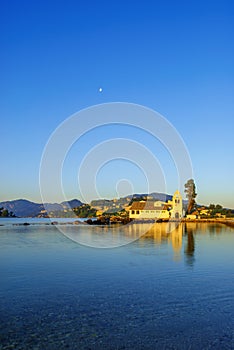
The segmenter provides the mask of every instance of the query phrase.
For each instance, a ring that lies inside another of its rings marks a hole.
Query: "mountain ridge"
[[[21,217],[36,217],[41,215],[41,216],[45,215],[46,212],[65,212],[84,204],[80,200],[76,199],[73,199],[69,201],[65,201],[60,203],[53,202],[55,203],[38,203],[24,199],[15,199],[17,200],[6,201],[0,202],[0,207],[2,207],[10,212],[11,210],[16,216]]]
[[[66,218],[87,217],[91,215],[99,217],[104,215],[116,215],[123,214],[124,210],[127,212],[130,208],[132,202],[142,200],[161,201],[165,202],[172,199],[172,195],[156,192],[148,194],[146,193],[137,193],[116,199],[97,199],[93,200],[89,203],[84,203],[77,199],[73,199],[59,203],[38,203],[25,199],[19,199],[0,202],[0,213],[6,211],[11,215],[7,216],[0,214],[0,217],[18,217],[25,218],[29,217],[34,218],[44,218],[48,217],[53,218]],[[201,215],[202,218],[209,218],[226,216],[234,218],[234,209],[221,207],[223,206],[211,204],[208,206],[196,203],[196,215]],[[187,208],[188,200],[183,200],[183,204],[185,209]],[[74,208],[78,208],[75,211]]]
[[[64,215],[69,217],[69,213],[72,217],[74,207],[75,208],[87,204],[82,202],[78,199],[75,198],[68,201],[64,201],[60,203],[38,203],[24,199],[19,199],[8,201],[4,201],[0,202],[0,206],[19,217],[37,217],[44,216],[48,215],[56,217],[56,215]],[[147,198],[148,200],[152,200],[167,201],[172,199],[172,195],[166,194],[159,192],[153,192],[149,194],[145,193],[137,193],[118,198],[119,199],[95,199],[90,202],[90,206],[98,210],[115,212],[123,209],[129,205],[133,200],[137,200],[143,198]]]

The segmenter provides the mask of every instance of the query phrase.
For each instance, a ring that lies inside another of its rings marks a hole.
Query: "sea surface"
[[[128,227],[96,228],[85,225],[64,225],[67,235],[46,220],[10,219],[1,219],[0,228],[0,349],[130,349],[234,349],[234,229],[222,224],[191,223],[181,224],[173,230],[169,230],[165,223],[157,223],[149,228],[141,224]],[[131,237],[131,242],[126,245],[127,240],[119,241],[120,236]],[[117,242],[120,246],[108,249],[109,242]],[[102,241],[105,248],[95,248]],[[139,232],[145,233],[144,237],[139,238]],[[28,226],[21,225],[25,221],[30,222]],[[65,223],[64,219],[58,221]]]

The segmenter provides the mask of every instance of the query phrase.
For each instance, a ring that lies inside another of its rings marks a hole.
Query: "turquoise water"
[[[47,225],[13,226],[13,221],[0,221],[5,226],[0,226],[0,349],[234,349],[234,229],[220,224],[189,224],[181,225],[171,233],[167,233],[164,224],[157,224],[142,238],[122,247],[110,249],[97,249],[78,244],[65,236],[54,226]],[[92,235],[105,236],[108,240],[117,235],[133,235],[145,227],[135,224],[131,229],[111,228],[99,228],[67,225],[68,233],[76,236]]]

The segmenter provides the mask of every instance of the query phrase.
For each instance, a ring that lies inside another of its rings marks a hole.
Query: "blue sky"
[[[77,1],[19,1],[2,1],[0,19],[1,35],[0,39],[1,51],[0,111],[1,121],[1,177],[0,200],[23,198],[41,202],[39,187],[39,168],[41,156],[46,142],[56,127],[72,114],[84,108],[101,103],[120,101],[140,104],[156,110],[169,120],[183,137],[191,156],[198,193],[198,202],[207,204],[215,202],[234,208],[234,165],[233,158],[234,140],[233,136],[234,124],[234,8],[233,1],[148,1],[140,2],[120,1],[116,2],[102,1],[81,2]],[[77,197],[74,171],[81,159],[77,156],[75,151],[67,159],[64,179],[67,195],[71,197]],[[117,177],[114,164],[108,166],[98,178],[100,190],[103,196],[112,197],[116,195],[112,179]],[[161,160],[168,177],[167,193],[173,192],[177,184],[173,179],[173,171],[162,156]],[[124,173],[131,178],[136,172],[127,162],[121,164],[121,180]],[[90,140],[100,142],[101,135],[92,135],[81,145],[83,154],[89,150]],[[134,177],[134,188],[137,192],[142,190],[141,175]],[[148,136],[142,134],[140,138],[143,145],[153,146]],[[111,133],[117,137],[124,132],[120,128]],[[109,139],[107,132],[101,140]],[[54,195],[51,201],[61,200]],[[103,88],[102,94],[98,92],[99,86]]]

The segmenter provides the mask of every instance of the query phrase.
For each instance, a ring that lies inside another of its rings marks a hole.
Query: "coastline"
[[[75,226],[79,225],[96,226],[121,226],[125,224],[142,224],[153,223],[157,224],[169,222],[190,223],[210,223],[223,224],[234,228],[234,218],[227,218],[223,219],[219,218],[201,218],[193,219],[183,218],[180,220],[166,220],[160,219],[156,220],[150,219],[132,220],[114,221],[110,220],[102,222],[97,220],[93,220],[88,219],[88,220],[77,218],[76,220],[67,218],[65,221],[64,218],[53,218],[53,221],[48,219],[46,221],[39,219],[38,222],[34,222],[33,218],[18,218],[19,222],[14,222],[17,218],[11,218],[5,222],[0,220],[0,226],[11,225],[15,226],[46,225],[50,225],[54,226],[59,225],[71,225]]]
[[[234,218],[228,218],[224,219],[214,218],[204,219],[206,218],[194,219],[190,219],[184,218],[180,221],[182,222],[189,223],[187,222],[202,223],[219,223],[227,225],[231,227],[234,227]]]

